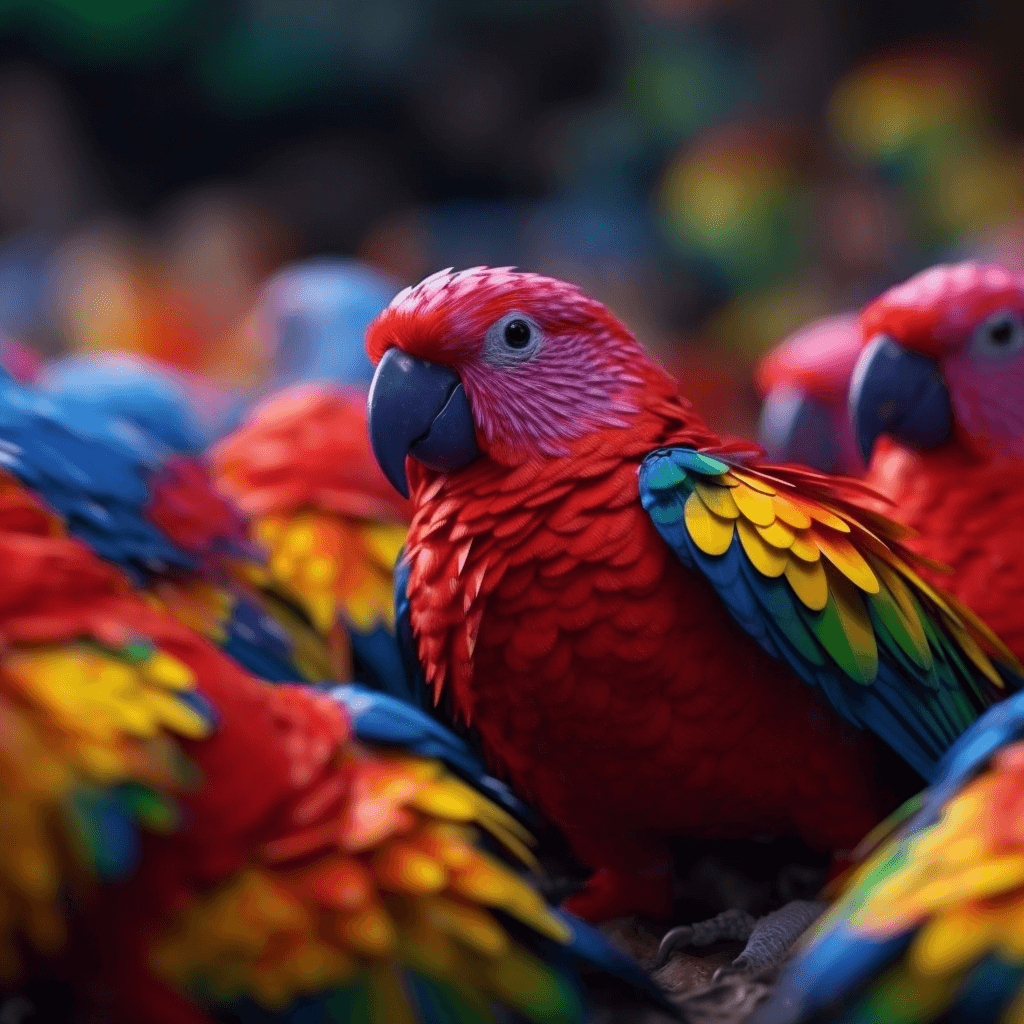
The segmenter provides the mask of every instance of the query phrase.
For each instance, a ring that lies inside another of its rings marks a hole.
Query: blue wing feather
[[[147,519],[145,512],[152,498],[151,482],[159,475],[170,450],[130,422],[109,416],[75,402],[60,402],[9,380],[0,382],[0,464],[43,498],[66,523],[69,531],[140,581],[157,566],[193,571],[200,567],[195,556],[171,543],[161,530]]]
[[[505,784],[489,775],[482,761],[464,740],[425,712],[400,699],[355,685],[344,685],[329,690],[329,696],[345,706],[353,725],[356,737],[363,742],[397,747],[422,757],[441,761],[450,769],[522,821],[532,823],[535,819],[533,812],[520,801]]]
[[[407,697],[409,703],[431,714],[436,713],[430,689],[417,653],[415,638],[411,622],[411,605],[408,593],[408,586],[411,569],[403,547],[396,560],[393,579],[395,607],[395,637],[399,653],[405,669],[405,675],[409,689]]]

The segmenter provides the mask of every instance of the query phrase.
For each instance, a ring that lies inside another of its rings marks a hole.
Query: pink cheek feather
[[[639,410],[638,402],[626,394],[642,383],[641,378],[615,367],[603,368],[580,352],[555,351],[543,352],[537,360],[518,367],[499,368],[476,362],[468,363],[459,370],[473,407],[478,429],[483,435],[490,453],[501,461],[504,449],[555,458],[567,454],[573,442],[594,430],[629,426],[629,418]]]
[[[950,390],[958,429],[964,439],[981,454],[1002,454],[1024,458],[1024,352],[1004,359],[986,359],[966,351],[943,361],[943,372]]]

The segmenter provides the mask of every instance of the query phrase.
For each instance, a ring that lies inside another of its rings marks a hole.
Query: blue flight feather
[[[517,818],[526,822],[533,821],[535,816],[512,792],[505,784],[489,775],[482,761],[464,740],[431,716],[403,700],[356,685],[343,685],[331,689],[327,695],[344,705],[352,722],[356,737],[363,742],[397,747],[421,757],[442,761],[446,766]]]

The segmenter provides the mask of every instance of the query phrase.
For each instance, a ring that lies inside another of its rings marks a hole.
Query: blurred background
[[[756,416],[753,362],[771,344],[812,317],[856,307],[885,286],[939,259],[976,255],[1024,265],[1024,5],[994,0],[988,6],[953,0],[269,0],[0,0],[0,329],[40,354],[123,349],[173,363],[228,391],[258,388],[272,357],[253,311],[263,282],[295,259],[320,253],[357,257],[408,283],[441,267],[507,263],[576,280],[611,305],[684,381],[684,387],[719,429],[752,433]]]

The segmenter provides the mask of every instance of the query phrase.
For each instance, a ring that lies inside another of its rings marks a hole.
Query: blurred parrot
[[[932,788],[910,806],[911,817],[865,861],[849,882],[845,892],[807,938],[765,1004],[751,1017],[751,1024],[791,1024],[814,1021],[992,1024],[1019,1020],[1024,998],[1024,783],[1024,694],[1017,694],[982,716],[949,751]]]
[[[255,539],[267,550],[266,564],[251,565],[250,581],[272,600],[275,594],[301,610],[331,650],[350,646],[355,677],[378,689],[413,700],[394,635],[393,566],[406,534],[409,515],[408,503],[393,491],[374,460],[366,430],[366,393],[321,382],[296,385],[274,395],[253,410],[246,421],[212,450],[217,485],[252,519]]]
[[[505,268],[440,272],[397,295],[367,333],[367,348],[377,367],[368,405],[371,442],[383,470],[399,490],[412,493],[413,517],[407,544],[407,597],[415,652],[436,698],[445,693],[458,717],[477,729],[490,763],[565,834],[593,875],[566,907],[595,921],[640,911],[663,918],[671,911],[671,869],[665,836],[737,837],[758,833],[795,834],[819,850],[851,849],[893,803],[879,768],[878,736],[925,778],[931,778],[943,753],[1021,668],[994,635],[958,603],[922,581],[911,566],[897,526],[855,502],[861,485],[797,467],[773,467],[740,443],[723,444],[676,389],[676,384],[608,310],[570,284]]]
[[[184,410],[178,428],[165,416],[157,429],[166,440],[177,435],[178,444],[168,446],[145,427],[146,416],[117,416],[106,409],[101,388],[91,399],[77,392],[52,396],[3,376],[0,380],[0,464],[47,503],[65,523],[69,532],[123,571],[182,620],[207,635],[251,671],[269,680],[351,679],[351,661],[346,650],[329,650],[302,617],[281,618],[246,581],[247,566],[262,560],[250,538],[247,518],[216,489],[205,456],[195,451],[194,434]]]
[[[856,314],[846,313],[814,322],[782,341],[762,359],[757,369],[757,385],[764,399],[759,427],[759,439],[769,458],[778,461],[803,463],[823,472],[863,476],[864,467],[853,433],[848,410],[848,387],[853,368],[862,348],[859,320]]]
[[[657,990],[640,970],[579,921],[549,909],[511,865],[531,862],[528,832],[473,783],[450,772],[442,759],[404,750],[401,739],[362,740],[346,709],[355,698],[342,692],[337,700],[300,687],[272,687],[250,676],[188,628],[133,591],[124,577],[62,531],[58,521],[12,479],[0,477],[0,640],[0,993],[45,991],[53,982],[70,983],[86,1019],[164,1024],[199,1024],[217,1019],[250,1022],[493,1021],[502,1006],[538,1023],[583,1020],[578,966],[603,969],[657,1000]],[[483,835],[503,853],[486,852]]]
[[[355,260],[319,258],[295,262],[276,274],[262,290],[256,312],[258,344],[266,351],[271,369],[268,375],[268,390],[272,392],[305,381],[322,380],[355,387],[368,387],[374,373],[363,344],[366,329],[399,289],[399,285],[377,269]]]
[[[907,545],[952,568],[952,573],[924,568],[922,574],[955,594],[993,627],[1019,658],[1024,656],[1024,550],[1018,527],[1024,519],[1024,273],[967,263],[933,268],[884,293],[862,313],[864,349],[854,371],[850,401],[863,458],[870,459],[868,481],[893,501],[893,515],[918,533]]]

